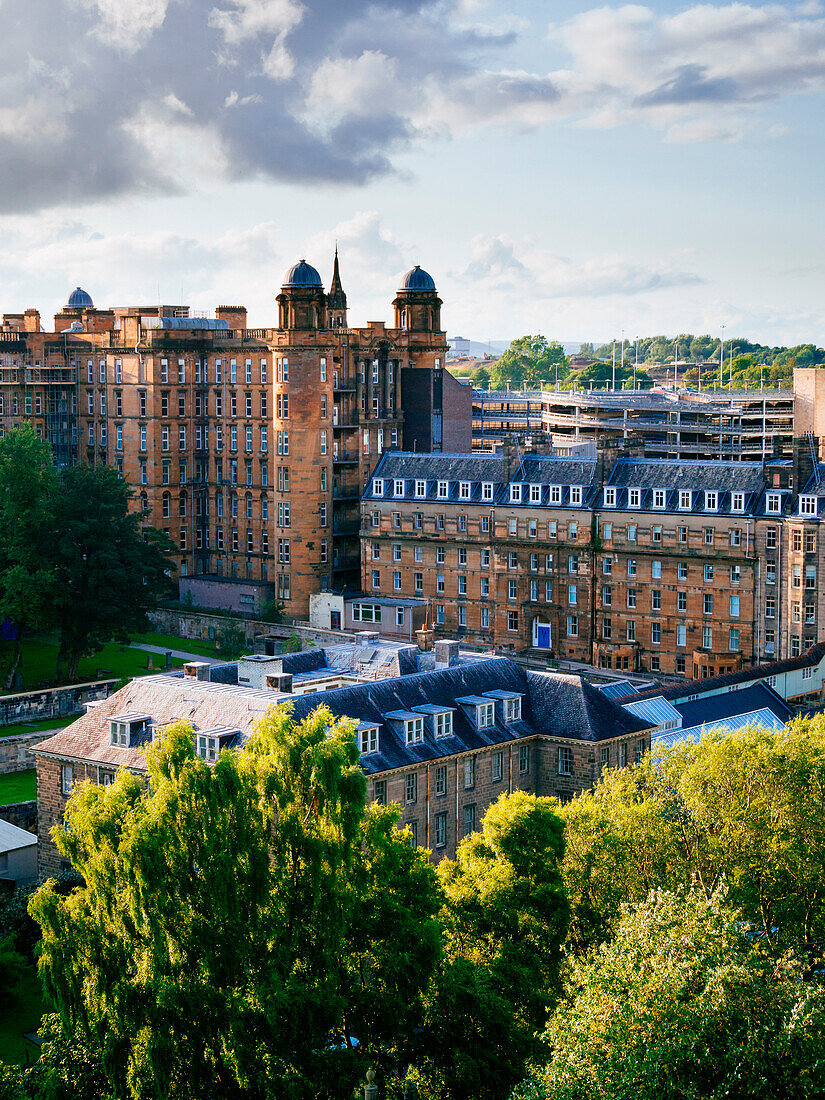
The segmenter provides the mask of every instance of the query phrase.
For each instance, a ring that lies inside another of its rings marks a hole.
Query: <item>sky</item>
[[[329,281],[336,241],[353,324],[392,319],[391,302],[403,272],[417,262],[433,275],[444,303],[442,318],[448,333],[487,342],[536,332],[564,341],[720,331],[771,344],[823,343],[825,325],[825,9],[817,3],[659,3],[600,6],[581,0],[177,0],[0,0],[0,292],[0,312],[36,307],[48,318],[79,284],[100,306],[183,302],[210,314],[218,304],[246,304],[253,327],[276,324],[275,298],[288,268],[303,256]]]

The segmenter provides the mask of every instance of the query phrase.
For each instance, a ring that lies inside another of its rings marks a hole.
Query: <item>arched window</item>
[[[231,495],[231,513],[233,517],[237,517],[238,513],[238,498],[237,494],[233,492]]]
[[[245,510],[246,518],[249,519],[253,518],[253,501],[252,494],[248,493],[245,496]]]
[[[148,497],[146,492],[141,492],[140,497],[141,511],[144,515],[148,513]]]
[[[400,315],[400,324],[402,330],[406,330],[407,326],[407,313],[406,309],[402,309]]]
[[[162,495],[162,514],[163,518],[169,518],[170,512],[171,494],[166,490]]]

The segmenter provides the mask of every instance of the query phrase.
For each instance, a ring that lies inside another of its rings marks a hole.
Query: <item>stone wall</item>
[[[33,800],[9,805],[0,806],[0,819],[20,828],[33,833],[37,833],[37,802]]]
[[[0,738],[0,775],[29,770],[35,767],[35,759],[31,751],[34,746],[49,737],[53,731],[33,731],[33,732]]]
[[[0,726],[11,725],[22,722],[83,714],[85,702],[104,699],[118,687],[120,680],[112,679],[9,695],[0,697]]]
[[[327,630],[311,627],[308,623],[290,624],[272,624],[255,619],[246,619],[199,611],[181,611],[161,608],[149,613],[150,622],[158,632],[195,640],[214,641],[225,627],[241,628],[244,632],[251,649],[257,636],[268,637],[286,641],[293,633],[300,638],[305,649],[324,645],[331,645],[354,640],[353,632]]]

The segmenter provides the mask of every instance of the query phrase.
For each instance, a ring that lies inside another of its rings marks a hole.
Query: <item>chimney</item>
[[[215,313],[216,319],[225,320],[231,329],[236,330],[246,330],[247,326],[247,312],[246,307],[221,305],[216,308]]]
[[[292,674],[286,673],[282,673],[278,678],[278,683],[279,689],[282,693],[291,694],[292,690],[293,678]]]
[[[359,646],[366,647],[377,643],[379,636],[379,632],[375,631],[360,631],[357,635],[357,641]]]
[[[40,314],[38,309],[33,308],[25,309],[24,318],[24,330],[27,332],[41,332]]]
[[[425,627],[415,631],[417,643],[421,652],[428,652],[433,648],[434,630],[432,627]]]
[[[184,664],[184,678],[195,679],[202,681],[209,681],[209,673],[210,665],[205,662],[188,662]]]
[[[455,664],[458,658],[459,652],[459,642],[456,640],[437,640],[434,645],[435,663],[436,668],[448,668]]]

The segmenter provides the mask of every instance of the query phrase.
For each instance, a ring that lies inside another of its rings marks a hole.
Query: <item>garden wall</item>
[[[0,807],[0,819],[32,833],[37,833],[37,800],[33,800]]]
[[[112,679],[9,695],[0,696],[0,726],[13,725],[21,722],[39,720],[57,717],[67,717],[84,713],[85,703],[106,698],[116,689],[120,681]]]
[[[252,646],[257,636],[265,636],[285,640],[294,634],[300,638],[304,648],[338,644],[354,640],[354,632],[326,630],[311,627],[308,623],[292,624],[273,624],[256,619],[248,619],[193,610],[175,610],[162,608],[149,613],[150,621],[156,631],[178,637],[214,642],[221,632],[228,627],[238,628],[244,631],[248,643]]]

